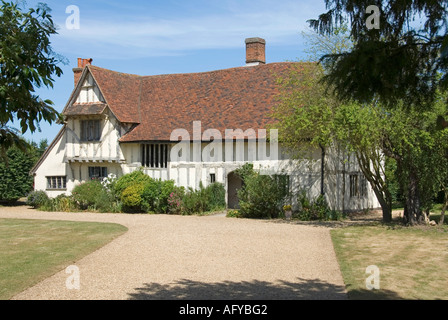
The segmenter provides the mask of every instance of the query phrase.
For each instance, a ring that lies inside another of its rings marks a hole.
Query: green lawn
[[[379,223],[372,226],[354,226],[332,230],[331,233],[335,249],[350,299],[422,299],[426,300],[443,299],[448,299],[448,281],[445,273],[448,268],[448,227],[405,227],[397,224],[383,225]],[[379,267],[379,289],[367,290],[366,285],[366,279],[370,276],[366,272],[366,268],[371,265]]]
[[[5,300],[68,266],[88,254],[103,246],[118,236],[126,232],[127,228],[121,225],[112,223],[78,222],[38,220],[0,219],[0,299]]]

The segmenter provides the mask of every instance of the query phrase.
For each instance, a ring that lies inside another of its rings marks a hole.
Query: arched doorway
[[[227,177],[227,201],[228,199],[227,205],[229,209],[239,209],[239,202],[237,192],[242,186],[242,181],[240,177],[235,173],[234,172],[230,172]]]

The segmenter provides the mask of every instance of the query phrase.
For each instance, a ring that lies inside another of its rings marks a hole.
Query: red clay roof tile
[[[121,142],[154,141],[169,141],[171,133],[174,129],[186,129],[192,138],[193,130],[193,121],[201,121],[202,132],[208,129],[219,129],[224,140],[225,129],[255,129],[265,129],[267,124],[273,120],[266,115],[275,104],[279,88],[276,81],[278,76],[285,76],[296,63],[288,62],[281,62],[248,67],[240,67],[208,72],[183,74],[174,74],[151,76],[140,76],[116,72],[91,65],[87,66],[98,85],[109,107],[120,122],[133,123],[138,124],[120,139]]]

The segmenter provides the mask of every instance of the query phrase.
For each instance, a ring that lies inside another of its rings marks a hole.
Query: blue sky
[[[325,11],[324,0],[265,0],[251,1],[245,0],[143,1],[103,0],[77,1],[73,0],[29,1],[25,3],[30,7],[36,7],[38,2],[45,2],[52,10],[53,21],[59,26],[58,34],[51,38],[53,50],[66,58],[68,64],[60,65],[64,73],[61,77],[55,79],[54,89],[44,89],[37,91],[43,99],[51,99],[55,104],[56,110],[62,111],[74,87],[72,68],[76,66],[77,57],[92,58],[94,65],[121,72],[145,75],[197,72],[209,71],[245,65],[245,37],[260,37],[266,39],[266,59],[268,63],[297,60],[304,57],[304,49],[301,31],[308,29],[306,20],[314,18]],[[37,141],[47,137],[49,144],[60,129],[59,125],[40,122],[41,132],[25,133],[25,139]],[[70,14],[65,12],[69,5],[76,5],[80,11],[79,29],[68,29],[65,23]]]

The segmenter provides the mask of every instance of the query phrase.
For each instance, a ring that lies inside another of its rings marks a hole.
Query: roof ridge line
[[[182,75],[203,74],[210,73],[219,72],[237,69],[249,69],[268,66],[270,65],[283,64],[293,64],[304,63],[300,61],[284,61],[282,62],[274,62],[263,64],[252,66],[240,66],[214,70],[195,72],[190,72],[168,73],[162,74],[146,75],[142,75],[127,73],[122,72],[104,68],[99,66],[89,65],[89,67],[93,67],[99,69],[107,71],[126,76],[142,78],[159,77],[171,76],[176,75]]]

